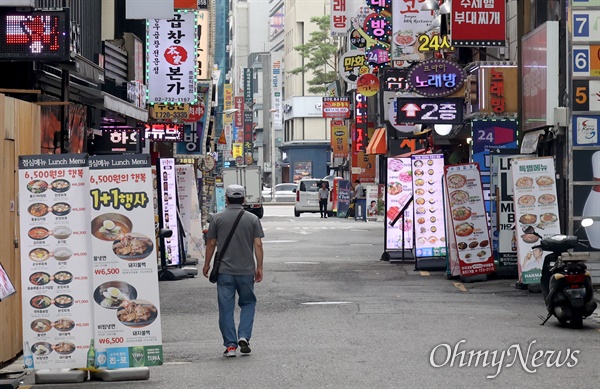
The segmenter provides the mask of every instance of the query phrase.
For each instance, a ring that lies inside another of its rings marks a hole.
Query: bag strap
[[[244,208],[239,213],[227,238],[224,244],[223,248],[220,252],[219,258],[214,259],[220,261],[224,254],[228,246],[237,227],[241,218],[245,212]]]

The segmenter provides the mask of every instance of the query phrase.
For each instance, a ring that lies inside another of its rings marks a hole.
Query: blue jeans
[[[225,347],[233,346],[237,347],[239,338],[244,338],[249,341],[251,337],[255,312],[256,302],[256,297],[254,293],[254,275],[249,275],[237,276],[220,273],[217,282],[217,286],[219,313],[219,326],[222,334]],[[236,290],[238,294],[238,304],[241,309],[239,326],[236,337],[236,329],[234,317],[235,301]]]

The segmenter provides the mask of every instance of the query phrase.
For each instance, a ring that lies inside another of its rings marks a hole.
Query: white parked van
[[[296,190],[296,196],[294,214],[297,218],[302,213],[308,212],[313,213],[319,213],[319,204],[318,191],[322,182],[325,182],[330,189],[330,196],[327,209],[328,216],[333,216],[333,207],[331,187],[329,181],[327,180],[311,178],[305,178],[307,179],[302,179],[298,182]]]

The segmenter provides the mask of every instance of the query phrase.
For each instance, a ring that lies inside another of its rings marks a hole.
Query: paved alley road
[[[586,320],[584,330],[561,329],[554,318],[542,328],[538,316],[545,312],[540,295],[514,289],[514,280],[494,280],[483,283],[465,284],[446,278],[443,272],[424,273],[413,271],[413,264],[397,265],[379,261],[383,248],[383,224],[374,222],[357,222],[347,219],[320,219],[317,214],[304,214],[299,218],[293,217],[293,207],[288,205],[267,206],[262,221],[265,232],[265,280],[255,288],[259,301],[251,346],[254,352],[248,357],[225,358],[217,321],[216,287],[203,277],[160,284],[165,365],[151,369],[151,382],[86,383],[79,387],[144,388],[457,388],[509,387],[551,388],[556,387],[597,388],[600,381],[600,321],[597,317]],[[457,353],[465,350],[462,368],[460,354],[445,364],[447,349],[458,345]],[[469,351],[489,351],[485,368],[483,353],[475,367],[477,356],[473,352],[469,367]],[[559,365],[566,361],[574,367],[546,367],[558,359]],[[74,386],[45,385],[34,387],[70,388]],[[538,357],[532,365],[532,357],[537,350]],[[434,348],[436,357],[429,361]]]

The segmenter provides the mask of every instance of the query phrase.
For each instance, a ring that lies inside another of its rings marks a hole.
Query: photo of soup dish
[[[460,190],[456,190],[458,191],[451,192],[449,198],[450,196],[451,204],[454,206],[458,205],[462,205],[468,202],[469,198],[469,194],[467,192]]]
[[[42,333],[47,332],[52,328],[52,324],[50,320],[44,319],[37,319],[33,321],[32,321],[30,325],[30,328],[35,332]]]
[[[49,296],[41,295],[37,295],[39,296],[35,296],[30,299],[30,305],[35,309],[43,309],[47,308],[51,305],[52,301]]]
[[[540,196],[539,195],[538,201],[540,204],[545,205],[553,204],[556,200],[556,198],[554,195],[550,194],[544,194]]]
[[[45,239],[50,235],[50,231],[46,228],[42,227],[34,227],[29,230],[28,233],[29,238],[33,239],[34,240],[41,240]]]
[[[533,185],[533,179],[530,177],[520,177],[516,182],[516,187],[521,188],[525,188],[532,187]]]
[[[519,197],[518,202],[519,205],[525,205],[527,206],[534,205],[536,200],[534,196],[530,195],[526,195]]]
[[[50,282],[51,278],[49,274],[44,272],[36,272],[32,274],[31,274],[29,278],[30,283],[37,286],[42,286],[47,284]]]
[[[61,193],[65,192],[69,190],[71,185],[70,184],[67,180],[63,179],[57,179],[51,183],[51,190],[57,193]]]
[[[49,251],[45,249],[41,248],[37,248],[32,250],[29,252],[29,258],[33,261],[37,262],[41,262],[46,261],[49,257]]]
[[[107,213],[98,216],[93,219],[91,223],[92,234],[95,238],[106,241],[113,241],[123,234],[127,234],[132,231],[133,223],[128,217],[117,213]]]
[[[541,176],[537,178],[536,179],[536,184],[539,186],[551,186],[554,182],[554,181],[551,177],[545,176]]]
[[[463,175],[457,174],[453,174],[448,177],[447,181],[448,187],[454,189],[458,189],[464,186],[466,186],[465,185],[467,181],[465,176]]]
[[[44,193],[48,188],[48,183],[42,180],[32,180],[34,181],[30,181],[27,185],[27,188],[31,193],[38,194]]]
[[[71,207],[69,204],[62,202],[58,203],[57,203],[52,206],[52,213],[57,216],[64,216],[70,213],[71,211]]]

